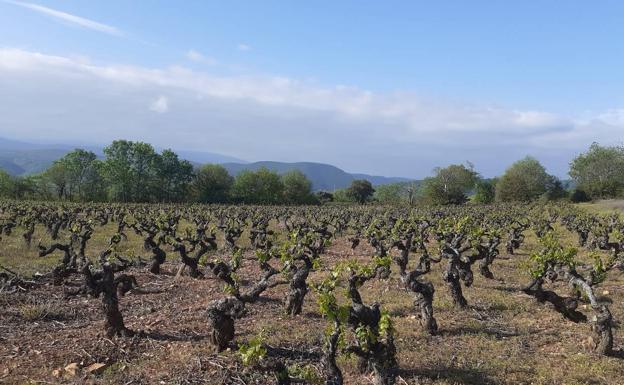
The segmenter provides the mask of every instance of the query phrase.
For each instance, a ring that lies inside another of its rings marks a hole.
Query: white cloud
[[[155,100],[150,104],[149,108],[150,110],[158,113],[161,114],[165,113],[169,111],[169,101],[167,97],[161,95]]]
[[[191,60],[192,61],[209,65],[214,65],[218,64],[217,60],[211,57],[208,57],[195,50],[189,50],[186,54],[187,59]]]
[[[123,36],[124,34],[122,31],[115,27],[101,23],[92,20],[42,6],[37,4],[13,0],[0,0],[0,1],[22,7],[49,16],[58,20],[64,22],[81,27],[115,36]]]
[[[307,160],[333,163],[353,171],[365,171],[421,177],[428,174],[434,166],[471,160],[487,175],[500,172],[512,161],[527,154],[563,159],[549,164],[562,175],[571,156],[594,141],[606,143],[623,140],[624,114],[617,109],[582,117],[564,116],[546,111],[510,109],[499,106],[452,102],[409,93],[379,93],[347,86],[322,86],[317,83],[276,76],[221,76],[182,67],[156,68],[96,64],[84,59],[49,55],[15,49],[0,49],[0,136],[61,140],[96,140],[101,143],[117,138],[139,139],[179,149],[198,149],[229,154],[244,159]],[[160,114],[144,114],[147,99],[149,110]],[[170,100],[175,100],[175,109],[170,108]]]
[[[237,46],[237,49],[240,51],[249,51],[253,48],[247,44],[243,43],[239,43]]]

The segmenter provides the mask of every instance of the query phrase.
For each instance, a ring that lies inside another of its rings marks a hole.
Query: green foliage
[[[496,184],[498,181],[497,177],[494,179],[488,179],[490,180],[482,179],[476,183],[475,194],[472,199],[474,203],[488,204],[493,203],[495,199]]]
[[[176,202],[186,200],[188,193],[188,189],[193,176],[192,171],[192,165],[187,161],[181,161],[172,150],[164,150],[161,154],[157,154],[152,146],[146,143],[121,140],[117,140],[104,149],[106,158],[101,167],[101,173],[105,180],[109,200],[125,202]]]
[[[393,336],[395,333],[394,325],[389,313],[386,309],[381,312],[381,318],[379,324],[379,332],[381,336],[387,336],[385,337]]]
[[[470,190],[474,188],[475,184],[478,180],[478,173],[474,170],[472,164],[467,166],[461,165],[451,165],[445,168],[435,168],[435,176],[426,178],[423,183],[423,198],[427,203],[444,205],[451,204],[464,204],[467,200],[467,195]]]
[[[531,201],[539,198],[548,191],[549,184],[553,182],[553,177],[547,174],[545,168],[535,159],[530,156],[516,162],[510,167],[505,172],[496,185],[496,200],[501,202],[514,201]]]
[[[263,359],[266,355],[267,351],[264,345],[264,339],[261,332],[260,334],[253,338],[247,343],[243,343],[239,344],[238,349],[238,353],[244,366],[249,366],[254,365]]]
[[[542,200],[549,201],[557,200],[567,198],[569,194],[568,193],[563,186],[562,182],[558,178],[549,175],[546,186],[546,191],[541,197]]]
[[[281,178],[284,188],[284,202],[291,204],[308,204],[316,202],[315,196],[311,193],[312,189],[312,183],[300,170],[292,170],[281,176]]]
[[[333,192],[333,201],[339,203],[356,203],[356,201],[354,197],[349,195],[347,191],[347,189],[338,189]]]
[[[335,295],[335,291],[342,268],[341,266],[337,266],[330,272],[329,276],[313,287],[317,293],[317,301],[320,313],[332,321],[337,321],[342,324],[347,320],[349,313],[349,307],[344,305],[339,305]]]
[[[587,202],[591,201],[591,199],[587,193],[583,190],[578,188],[575,188],[570,197],[570,201],[573,203],[578,203]]]
[[[334,201],[334,195],[331,193],[324,191],[316,191],[318,192],[314,193],[315,199],[318,203],[323,204],[329,203]]]
[[[532,265],[530,268],[531,275],[536,278],[544,275],[549,266],[557,264],[560,265],[565,265],[570,267],[574,267],[576,263],[575,258],[577,254],[577,249],[572,247],[563,247],[554,231],[549,231],[542,237],[539,240],[542,249],[537,253],[533,253],[530,258]]]
[[[161,154],[156,156],[155,162],[156,172],[156,178],[158,185],[154,190],[154,200],[161,202],[180,202],[185,201],[188,197],[191,183],[193,180],[193,167],[191,163],[185,160],[180,160],[177,154],[169,149],[165,149]]]
[[[231,259],[231,267],[233,271],[237,270],[239,268],[242,261],[242,251],[241,249],[237,249],[233,251]]]
[[[103,182],[101,174],[101,163],[93,152],[77,149],[66,154],[61,158],[57,160],[46,170],[41,174],[37,180],[37,192],[47,198],[78,201],[97,201],[105,199]]]
[[[236,201],[244,203],[271,204],[277,204],[281,202],[284,189],[284,186],[278,174],[266,168],[262,168],[254,172],[247,170],[242,171],[235,179],[232,189],[232,196]]]
[[[229,201],[230,197],[230,191],[234,182],[234,179],[223,166],[214,164],[208,164],[198,168],[194,181],[191,188],[195,200],[202,203],[224,203]]]
[[[310,364],[302,366],[298,364],[293,364],[288,367],[288,371],[289,377],[297,379],[302,380],[306,383],[311,384],[323,384],[323,380],[318,374],[315,368]]]
[[[598,284],[603,282],[607,277],[607,269],[601,257],[598,253],[593,253],[591,256],[593,260],[593,269],[591,273],[592,281],[593,284]]]
[[[571,161],[569,173],[580,189],[589,195],[591,199],[606,198],[613,198],[621,195],[624,189],[624,146],[601,146],[597,143],[593,143],[587,152],[581,154]]]
[[[354,201],[358,203],[362,204],[371,198],[375,190],[370,182],[362,179],[363,180],[354,180],[349,188],[347,188],[345,192],[348,197]]]

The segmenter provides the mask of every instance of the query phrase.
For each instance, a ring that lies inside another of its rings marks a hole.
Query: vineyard
[[[0,201],[0,383],[177,384],[535,384],[624,384],[623,338],[617,327],[624,318],[624,219],[615,208],[601,213],[566,204],[509,204],[408,208],[373,206],[261,206],[118,204],[73,204]]]

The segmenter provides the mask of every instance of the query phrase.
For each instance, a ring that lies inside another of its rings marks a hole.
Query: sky
[[[149,142],[158,147],[219,153],[246,160],[307,161],[330,163],[351,172],[420,178],[430,175],[435,167],[470,161],[485,178],[501,174],[511,163],[530,154],[540,160],[552,174],[566,178],[569,161],[595,141],[605,145],[620,145],[624,140],[624,1],[556,1],[552,0],[328,1],[158,1],[26,1],[0,0],[0,137],[32,142],[101,145],[119,138]]]

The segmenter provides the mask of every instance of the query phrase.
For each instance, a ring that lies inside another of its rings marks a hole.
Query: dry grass
[[[590,212],[597,213],[609,213],[614,212],[624,213],[624,199],[610,199],[608,200],[601,200],[596,202],[588,203],[582,203],[577,205]]]

